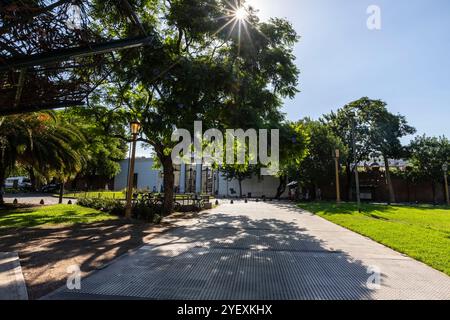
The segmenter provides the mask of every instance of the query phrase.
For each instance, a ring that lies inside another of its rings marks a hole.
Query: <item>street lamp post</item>
[[[340,186],[339,171],[339,165],[340,151],[341,150],[337,149],[335,151],[335,163],[336,181],[336,200],[338,204],[341,202]]]
[[[141,128],[141,124],[137,121],[131,122],[132,144],[132,152],[130,160],[128,180],[127,194],[126,203],[125,213],[125,217],[129,219],[132,215],[132,201],[134,182],[135,156],[136,158],[136,147],[137,137]]]
[[[353,115],[352,120],[352,141],[354,158],[355,164],[354,163],[355,176],[356,194],[358,211],[361,212],[361,207],[360,188],[359,177],[358,166],[358,162],[356,148],[356,139],[355,134],[356,136],[355,130],[356,132],[355,125],[355,115]]]
[[[442,167],[444,174],[445,193],[446,202],[449,207],[450,205],[450,201],[449,188],[447,174],[448,176],[448,164],[444,164]]]

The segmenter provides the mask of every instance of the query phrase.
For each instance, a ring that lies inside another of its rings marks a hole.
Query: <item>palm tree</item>
[[[53,112],[44,112],[46,113],[31,114],[24,116],[16,116],[4,117],[0,123],[0,145],[1,149],[0,170],[0,178],[2,182],[2,186],[8,172],[18,162],[22,164],[31,171],[36,172],[40,175],[47,177],[56,176],[61,182],[60,202],[62,202],[62,196],[64,185],[67,179],[81,170],[86,162],[86,160],[83,155],[83,149],[85,145],[85,140],[82,134],[78,132],[74,126],[60,121]],[[0,202],[4,201],[0,196]]]
[[[9,117],[4,117],[0,118],[0,203],[3,204],[4,182],[10,171],[15,165],[18,156],[30,134],[31,130],[31,120],[29,116],[20,117],[18,116],[11,116]]]

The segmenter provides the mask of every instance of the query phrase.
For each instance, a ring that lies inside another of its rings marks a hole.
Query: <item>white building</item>
[[[161,171],[154,168],[154,163],[152,159],[146,158],[136,158],[135,166],[134,187],[140,190],[160,191],[163,185],[163,179]],[[114,189],[118,191],[126,189],[128,183],[129,161],[128,159],[120,162],[121,170],[119,174],[114,178]]]
[[[239,196],[239,185],[238,181],[228,181],[220,172],[213,170],[209,167],[198,165],[183,165],[175,168],[175,192],[183,194],[186,193],[202,193],[214,195],[221,197],[234,197]],[[158,192],[163,191],[163,175],[161,169],[155,169],[153,159],[149,158],[136,158],[134,181],[136,189]],[[279,182],[278,178],[270,176],[256,176],[251,179],[246,180],[242,182],[242,194],[246,196],[257,197],[274,197],[276,193]],[[121,172],[114,178],[114,189],[118,191],[126,189],[127,186],[129,161],[125,160],[120,163],[121,167]],[[287,192],[282,196],[287,198]]]

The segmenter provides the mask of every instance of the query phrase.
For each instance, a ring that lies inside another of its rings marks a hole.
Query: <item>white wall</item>
[[[154,186],[159,193],[163,182],[160,174],[160,170],[153,169],[153,159],[145,158],[136,158],[135,171],[138,175],[138,189],[145,189],[153,191]],[[121,172],[115,177],[114,182],[114,189],[118,191],[122,190],[127,188],[128,169],[129,159],[120,162]]]
[[[276,195],[277,189],[279,185],[279,180],[277,177],[269,176],[263,176],[259,178],[258,176],[254,176],[252,179],[244,180],[242,183],[242,192],[243,196],[247,196],[250,191],[252,193],[252,197],[261,197],[264,195],[267,197],[273,197]],[[236,180],[231,181],[227,181],[222,174],[220,174],[219,183],[219,196],[222,197],[235,196],[239,196],[239,182]],[[232,188],[236,191],[236,195],[231,195],[230,190]],[[281,197],[285,197],[289,196],[287,190]]]
[[[161,170],[155,170],[153,167],[153,159],[145,158],[136,158],[135,171],[138,175],[138,189],[153,191],[154,186],[159,193],[163,184],[162,178],[160,174]],[[251,179],[246,180],[242,182],[243,193],[246,197],[250,191],[252,193],[252,197],[261,197],[264,195],[267,197],[275,197],[279,181],[278,177],[267,176],[260,177],[255,176]],[[219,174],[218,186],[216,190],[218,189],[218,197],[224,197],[239,196],[239,185],[238,181],[227,181],[222,174]],[[114,178],[114,189],[118,191],[123,190],[127,188],[128,165],[128,159],[121,162],[121,172]],[[229,188],[233,188],[236,192],[236,194],[232,195]],[[281,197],[288,197],[288,192],[287,191]],[[176,184],[180,182],[176,180]]]

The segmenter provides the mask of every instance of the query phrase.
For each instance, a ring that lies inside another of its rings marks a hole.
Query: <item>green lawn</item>
[[[59,225],[71,225],[79,223],[90,223],[114,219],[118,219],[116,217],[96,210],[75,205],[56,205],[52,206],[47,206],[28,208],[4,210],[0,211],[0,228],[14,228],[31,227],[48,224]]]
[[[427,206],[391,206],[363,204],[363,213],[358,213],[355,204],[310,203],[312,204],[299,204],[299,207],[314,213],[330,221],[368,237],[393,249],[414,258],[450,275],[450,208]]]
[[[83,198],[97,198],[108,199],[125,200],[125,193],[121,191],[116,192],[112,191],[96,191],[98,192],[92,191],[94,192],[86,192],[68,193],[64,194],[64,198],[76,198],[74,199]],[[185,196],[183,195],[179,194],[174,197],[177,199],[181,199]],[[55,198],[56,197],[60,196],[58,194],[54,194]]]
[[[64,194],[64,198],[97,198],[110,199],[125,200],[125,193],[121,191],[117,192],[111,191],[99,191],[95,192],[84,192],[70,193]],[[56,193],[54,196],[58,196]]]

